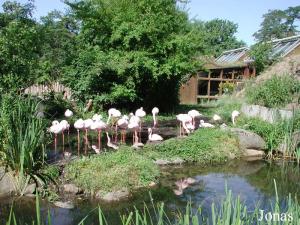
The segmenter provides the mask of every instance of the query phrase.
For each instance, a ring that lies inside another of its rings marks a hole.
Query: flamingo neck
[[[154,127],[156,124],[156,116],[154,112],[153,115]]]

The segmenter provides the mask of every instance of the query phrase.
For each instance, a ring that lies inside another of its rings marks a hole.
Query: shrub
[[[232,94],[234,91],[236,87],[236,85],[234,83],[226,81],[225,83],[220,83],[219,86],[219,92],[220,90],[225,94]]]
[[[147,151],[144,153],[151,157],[156,159],[161,158],[169,159],[180,158],[186,161],[191,162],[197,162],[205,164],[225,162],[228,158],[231,153],[238,155],[239,154],[238,143],[236,139],[228,133],[220,130],[214,129],[198,129],[194,134],[182,139],[174,138],[167,140],[160,144],[156,145],[147,145],[143,148]]]
[[[105,193],[106,192],[115,191],[124,188],[132,189],[136,187],[147,187],[151,181],[154,181],[159,174],[158,167],[149,159],[139,154],[133,150],[127,147],[123,147],[117,152],[113,152],[104,154],[97,156],[92,156],[89,158],[84,157],[84,158],[74,161],[66,167],[66,176],[73,181],[79,186],[87,190],[95,191],[100,190]]]
[[[46,141],[46,136],[45,132],[47,123],[43,120],[37,117],[38,108],[38,104],[34,99],[24,98],[21,96],[14,97],[9,96],[2,99],[0,116],[1,138],[1,146],[0,150],[5,166],[9,167],[14,172],[16,181],[16,188],[19,193],[22,194],[28,183],[31,177],[36,183],[43,183],[45,180],[41,170],[45,163],[44,158],[44,144]]]
[[[246,95],[250,103],[264,106],[269,107],[280,107],[292,102],[295,97],[299,100],[300,86],[300,82],[296,79],[291,76],[281,76],[281,77],[274,75],[271,79],[267,80],[262,83],[255,86],[248,86],[246,89]]]

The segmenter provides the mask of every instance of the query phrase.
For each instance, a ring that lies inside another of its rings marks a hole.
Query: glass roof
[[[245,47],[243,48],[235,49],[228,51],[223,52],[221,56],[219,56],[216,60],[217,63],[233,63],[239,60],[248,50],[249,49]]]
[[[300,41],[300,36],[293,36],[295,37],[281,39],[273,41],[273,49],[271,53],[271,57],[278,56],[282,57],[286,55],[296,47],[299,45]]]

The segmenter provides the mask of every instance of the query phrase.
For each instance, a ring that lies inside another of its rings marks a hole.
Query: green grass
[[[213,164],[225,162],[228,158],[230,154],[234,154],[238,157],[240,153],[237,140],[230,134],[224,131],[217,129],[199,129],[193,134],[185,138],[174,138],[167,140],[160,144],[154,145],[146,145],[144,148],[144,154],[154,159],[171,159],[180,158],[188,162],[198,162],[204,164]]]
[[[71,180],[77,185],[85,189],[86,190],[107,192],[119,190],[123,188],[127,188],[130,190],[139,187],[147,187],[151,181],[156,181],[159,174],[158,168],[151,159],[145,157],[139,154],[135,151],[127,147],[123,147],[116,152],[111,152],[97,156],[85,157],[74,161],[65,167],[66,173],[66,177]]]

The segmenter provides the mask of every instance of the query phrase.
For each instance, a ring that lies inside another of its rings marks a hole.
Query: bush
[[[117,152],[108,153],[97,156],[92,156],[89,158],[84,157],[84,158],[74,161],[66,167],[66,176],[73,181],[79,186],[87,190],[95,191],[100,190],[104,193],[107,192],[119,190],[123,188],[132,189],[138,187],[147,187],[151,181],[155,181],[159,173],[158,167],[149,159],[137,153],[133,150],[127,147],[123,147]]]
[[[217,90],[221,91],[220,90],[225,94],[232,94],[234,91],[236,87],[236,85],[234,83],[226,81],[225,83],[220,83],[219,85],[219,89]]]
[[[180,158],[186,161],[191,162],[198,162],[204,164],[225,162],[228,158],[231,152],[236,155],[239,155],[238,143],[236,139],[228,133],[217,129],[198,129],[194,134],[182,139],[174,138],[167,140],[160,144],[156,145],[147,145],[143,148],[147,151],[144,153],[155,159],[162,158],[167,159],[171,159]]]
[[[248,86],[246,89],[246,95],[250,103],[264,106],[269,107],[281,107],[287,104],[292,102],[294,98],[298,98],[299,103],[300,86],[300,82],[296,79],[291,76],[284,76],[280,77],[275,75],[270,79],[264,82],[255,86]]]

